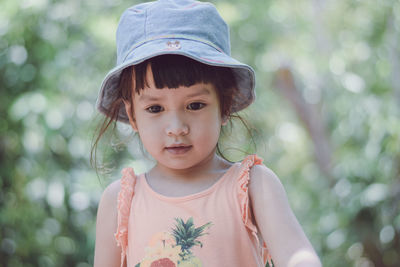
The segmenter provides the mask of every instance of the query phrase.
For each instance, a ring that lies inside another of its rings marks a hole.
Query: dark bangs
[[[182,86],[188,87],[198,83],[207,83],[212,84],[215,86],[221,107],[221,114],[229,115],[232,102],[232,97],[237,89],[236,81],[232,69],[225,67],[217,67],[204,64],[185,56],[168,54],[155,57],[147,60],[139,64],[134,66],[135,78],[135,92],[139,94],[148,84],[146,78],[147,66],[150,65],[152,71],[156,89],[169,88],[173,89]]]
[[[156,88],[161,89],[166,87],[169,88],[177,88],[181,86],[189,87],[197,83],[211,83],[219,87],[236,87],[234,76],[230,68],[210,66],[199,62],[185,56],[168,54],[155,57],[147,60],[135,66],[136,90],[137,93],[147,85],[146,76],[147,67],[149,63],[152,70]]]

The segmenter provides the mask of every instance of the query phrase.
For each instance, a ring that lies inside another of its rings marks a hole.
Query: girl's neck
[[[177,183],[182,182],[194,182],[205,179],[205,177],[209,177],[211,179],[222,176],[225,171],[233,164],[229,162],[216,155],[214,150],[209,156],[199,163],[189,168],[185,169],[172,169],[162,165],[158,163],[146,174],[147,178],[156,181],[160,179],[164,181],[175,182]]]

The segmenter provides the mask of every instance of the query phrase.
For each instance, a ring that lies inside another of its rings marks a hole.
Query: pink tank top
[[[139,267],[216,266],[262,266],[271,261],[266,245],[253,222],[248,194],[249,170],[253,165],[262,164],[262,159],[254,155],[249,155],[240,163],[233,164],[228,170],[217,182],[207,189],[198,193],[182,197],[166,197],[155,192],[147,183],[144,174],[135,175],[132,168],[126,168],[122,170],[121,187],[118,198],[118,228],[115,236],[117,243],[122,248],[121,259],[121,267],[126,257],[128,267]]]

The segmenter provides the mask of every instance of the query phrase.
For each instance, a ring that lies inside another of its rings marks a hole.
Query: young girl
[[[145,173],[135,174],[132,168],[123,169],[121,179],[110,184],[103,193],[98,209],[94,266],[99,267],[127,266],[131,267],[214,266],[265,266],[267,261],[275,266],[321,266],[319,259],[290,208],[283,187],[276,175],[262,163],[262,159],[255,155],[249,155],[242,162],[232,163],[217,154],[221,127],[227,124],[232,114],[245,108],[254,101],[254,72],[250,67],[230,57],[229,29],[212,4],[187,0],[160,0],[134,6],[125,11],[121,18],[117,32],[117,66],[105,77],[99,94],[98,107],[107,117],[101,129],[99,138],[113,121],[129,123],[140,139],[148,153],[155,159],[155,166]]]

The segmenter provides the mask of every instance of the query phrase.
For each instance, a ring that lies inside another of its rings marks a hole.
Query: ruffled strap
[[[121,187],[120,191],[118,195],[118,207],[117,205],[118,213],[118,225],[116,233],[114,234],[117,244],[117,245],[121,247],[121,267],[122,267],[126,256],[127,247],[128,243],[128,224],[131,204],[134,193],[134,188],[136,181],[136,177],[132,168],[124,168],[122,171],[122,177],[120,181]]]
[[[260,247],[260,254],[264,261],[264,266],[267,261],[271,267],[272,265],[272,260],[271,256],[268,251],[267,246],[265,242],[261,245],[259,239],[258,232],[257,228],[252,221],[251,216],[251,211],[249,207],[248,185],[250,178],[250,170],[252,166],[257,165],[262,165],[263,159],[254,154],[253,155],[249,155],[242,161],[238,178],[238,185],[237,190],[241,213],[243,222],[250,231],[255,238]]]

